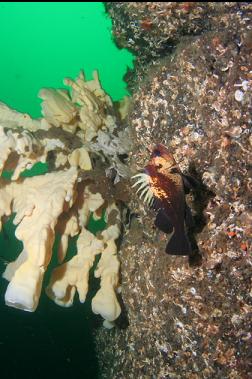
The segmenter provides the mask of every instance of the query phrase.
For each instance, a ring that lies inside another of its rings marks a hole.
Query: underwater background
[[[75,291],[77,278],[86,290],[87,271],[81,276],[71,276],[76,266],[64,266],[59,276],[55,276],[55,255],[61,236],[76,235],[63,232],[61,221],[75,220],[94,232],[105,228],[102,216],[107,218],[106,231],[94,236],[85,229],[84,241],[102,238],[104,243],[98,270],[90,272],[90,278],[100,274],[100,263],[109,253],[115,264],[103,264],[100,289],[98,279],[91,279],[86,303],[62,309],[45,296],[43,288],[37,312],[25,312],[5,306],[5,298],[11,304],[23,306],[31,278],[26,262],[15,271],[6,292],[7,282],[0,277],[0,378],[19,378],[73,377],[74,378],[134,379],[252,379],[252,338],[251,338],[252,290],[251,290],[251,267],[252,267],[251,146],[252,146],[252,2],[106,2],[106,3],[0,3],[0,44],[2,52],[0,64],[0,170],[4,167],[4,178],[0,178],[0,215],[16,210],[16,222],[25,215],[16,232],[28,253],[37,258],[42,255],[43,262],[35,260],[35,268],[42,271],[51,256],[51,244],[46,262],[39,239],[48,245],[55,241],[49,237],[43,238],[44,216],[53,213],[55,203],[63,211],[54,230],[62,235],[56,234],[53,258],[45,275],[44,287],[49,283],[52,299],[68,305],[74,292],[53,286],[65,280]],[[144,202],[150,195],[169,192],[162,203],[166,206],[170,203],[177,207],[174,213],[185,217],[190,245],[187,251],[170,249],[168,225],[156,222],[155,212]],[[195,185],[189,190],[184,182],[185,202],[181,202],[176,195],[183,193],[159,180],[156,183],[152,179],[157,170],[162,170],[161,161],[152,161],[152,153],[159,158],[164,158],[159,147],[168,149],[177,166],[165,167],[165,174],[193,179]],[[15,259],[23,247],[14,236],[13,217],[6,222],[0,235],[0,275],[9,261]],[[76,78],[82,67],[88,80],[93,70],[98,69],[102,85],[115,101],[126,94],[126,84],[131,96],[113,107],[102,90],[95,74],[91,82],[81,77],[66,82],[72,89],[67,100],[66,92],[54,90],[62,86],[64,77]],[[85,208],[91,211],[89,194],[86,189],[103,197],[104,208],[91,208],[101,223],[92,220],[87,224]],[[37,165],[19,176],[43,174],[49,169],[55,172],[23,180],[7,180],[14,165],[15,171],[12,179],[16,179],[23,167],[31,167],[34,162],[49,162]],[[44,110],[41,123],[12,111],[8,107],[40,117],[39,105]],[[116,327],[110,330],[102,328],[102,319],[91,312],[91,306],[105,321],[115,320]],[[75,253],[80,239],[72,238],[68,249],[68,257]],[[117,229],[117,247],[114,237],[107,247],[108,228]],[[110,299],[114,313],[104,312],[104,304]],[[45,224],[53,237],[54,216]],[[43,103],[35,96],[42,87],[52,87],[42,93]],[[150,175],[142,175],[150,161],[154,170]],[[98,312],[93,307],[100,292],[101,306]],[[181,212],[183,205],[190,209],[191,217]],[[143,192],[140,194],[133,182],[135,177]],[[24,309],[34,309],[34,297]],[[78,260],[77,268],[88,268]],[[115,201],[121,212],[112,207]],[[187,253],[176,257],[172,253]],[[113,295],[119,289],[118,299]]]
[[[98,70],[101,83],[106,92],[115,100],[120,100],[127,94],[126,85],[123,79],[128,67],[133,68],[133,56],[125,49],[118,49],[112,40],[111,27],[111,20],[105,12],[103,2],[71,3],[39,3],[31,2],[13,3],[1,2],[0,7],[0,48],[2,52],[0,64],[0,101],[19,111],[28,113],[33,117],[40,117],[40,99],[36,96],[42,87],[64,88],[62,80],[66,77],[76,77],[82,68],[87,78],[91,79],[93,70]],[[44,378],[49,377],[98,378],[98,368],[92,336],[92,328],[101,326],[99,318],[92,314],[90,301],[97,289],[98,280],[92,280],[85,304],[75,303],[73,307],[63,309],[52,302],[43,291],[36,312],[30,313],[5,306],[4,297],[8,282],[1,278],[0,305],[0,357],[1,365],[0,378]],[[7,262],[15,259],[22,250],[22,243],[14,237],[15,228],[12,223],[13,216],[3,227],[0,237],[0,274],[4,271]],[[21,176],[42,174],[47,172],[47,165],[39,163],[31,170]],[[105,226],[103,221],[91,222],[88,229],[96,232]],[[44,280],[45,286],[56,262],[52,260]],[[75,249],[75,238],[70,243],[68,254],[71,255]],[[8,177],[10,173],[6,172],[2,175]]]

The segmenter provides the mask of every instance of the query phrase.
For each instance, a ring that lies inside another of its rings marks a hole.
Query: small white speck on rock
[[[234,97],[235,95],[235,100],[239,102],[241,102],[243,99],[244,93],[240,90],[236,90],[235,93]]]
[[[194,296],[196,294],[196,290],[193,286],[191,289],[190,287],[190,291]]]

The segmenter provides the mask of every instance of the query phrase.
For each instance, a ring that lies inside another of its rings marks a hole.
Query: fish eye
[[[158,150],[156,148],[153,152],[153,155],[156,156],[154,157],[161,156],[161,152]]]

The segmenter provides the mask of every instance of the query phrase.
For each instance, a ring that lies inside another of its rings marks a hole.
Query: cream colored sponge
[[[73,203],[75,195],[75,185],[77,178],[77,173],[76,169],[72,168],[69,170],[25,179],[22,183],[12,182],[4,185],[3,179],[0,183],[0,217],[11,212],[17,213],[13,221],[17,226],[16,233],[16,237],[23,242],[24,250],[21,257],[15,264],[11,263],[7,267],[3,276],[10,281],[5,296],[5,302],[9,305],[29,311],[33,311],[36,309],[40,295],[43,276],[51,257],[54,240],[54,229],[59,216],[65,209],[70,207]]]

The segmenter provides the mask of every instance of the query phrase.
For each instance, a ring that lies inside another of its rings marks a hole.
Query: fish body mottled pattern
[[[145,180],[149,189],[148,201],[157,212],[155,223],[156,227],[171,236],[166,247],[166,253],[173,255],[190,255],[192,251],[188,238],[185,225],[186,212],[190,212],[190,211],[186,203],[183,179],[183,175],[176,163],[172,155],[164,146],[159,144],[154,148],[149,161],[144,170],[146,175]]]

